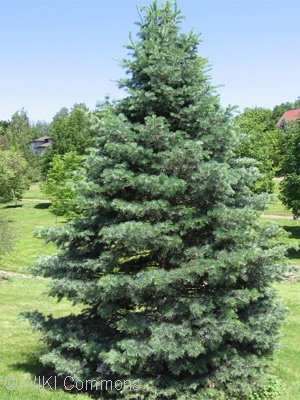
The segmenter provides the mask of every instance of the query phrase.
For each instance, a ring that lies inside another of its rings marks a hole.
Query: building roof
[[[45,143],[44,143],[35,147],[36,149],[39,148],[43,148],[51,146],[51,143],[49,142]]]
[[[45,142],[50,139],[52,139],[48,136],[44,136],[37,138],[32,141],[31,142],[31,143],[36,142]]]
[[[280,119],[275,126],[280,127],[283,120],[287,122],[296,120],[296,119],[300,117],[300,108],[298,108],[296,109],[291,110],[284,112],[284,113]]]

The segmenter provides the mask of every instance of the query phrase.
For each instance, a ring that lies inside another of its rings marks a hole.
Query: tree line
[[[0,178],[0,203],[16,200],[21,200],[23,192],[32,182],[41,182],[41,188],[52,202],[51,210],[57,215],[66,215],[69,219],[80,210],[74,198],[74,183],[81,179],[79,173],[83,155],[87,154],[94,143],[95,135],[92,128],[94,121],[101,118],[102,109],[110,102],[107,98],[104,103],[97,106],[96,110],[91,111],[83,104],[75,104],[71,110],[63,108],[55,115],[50,123],[39,121],[34,124],[30,124],[27,112],[23,109],[15,113],[9,121],[0,121]],[[299,168],[297,167],[298,149],[296,144],[299,133],[299,128],[296,122],[290,123],[280,130],[276,125],[285,111],[300,108],[300,99],[293,102],[286,102],[276,106],[272,110],[260,107],[247,108],[241,113],[231,116],[234,129],[238,132],[239,138],[235,147],[235,156],[249,159],[249,165],[258,169],[258,176],[253,189],[253,193],[272,193],[274,188],[274,176],[284,175],[285,179],[281,186],[281,199],[287,208],[291,209],[295,217],[299,217],[300,207],[300,199],[298,187]],[[33,140],[42,136],[50,136],[53,142],[42,154],[34,154],[29,144]]]

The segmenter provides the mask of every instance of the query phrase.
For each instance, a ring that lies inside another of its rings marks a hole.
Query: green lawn
[[[277,284],[286,306],[289,308],[289,314],[287,318],[287,324],[283,327],[282,331],[281,348],[275,358],[273,367],[274,371],[284,384],[284,390],[279,400],[296,400],[300,398],[300,352],[299,343],[300,321],[300,281],[293,283],[285,283]]]
[[[284,216],[288,216],[292,217],[292,213],[288,210],[285,207],[278,199],[276,201],[270,202],[268,203],[268,207],[264,212],[264,214],[273,215]]]
[[[28,199],[37,199],[42,196],[37,184],[33,186],[27,194],[27,199],[17,204],[13,203],[4,204],[0,206],[0,219],[2,214],[6,214],[13,221],[13,225],[17,234],[17,240],[13,251],[4,255],[0,262],[0,269],[17,272],[21,272],[22,268],[32,265],[39,255],[46,254],[52,254],[56,249],[52,243],[45,245],[44,240],[34,237],[34,229],[39,226],[60,225],[66,221],[62,217],[56,218],[49,210],[49,203],[42,200],[34,201]]]
[[[298,220],[292,220],[276,219],[276,221],[275,222],[287,232],[289,236],[283,239],[282,242],[285,243],[293,243],[300,246],[300,221]],[[287,255],[287,257],[290,263],[294,265],[299,265],[300,267],[300,247],[299,250],[291,249],[289,251]]]
[[[36,199],[45,200],[46,198],[45,194],[41,191],[40,186],[38,183],[36,184],[32,184],[29,189],[24,191],[23,198],[24,199]]]
[[[18,317],[20,312],[38,310],[44,313],[51,313],[55,316],[60,316],[74,310],[69,302],[65,301],[58,303],[53,299],[45,297],[44,293],[46,289],[47,280],[42,279],[11,278],[0,281],[0,302],[1,306],[0,321],[0,339],[2,344],[0,348],[1,369],[0,374],[0,386],[1,400],[37,400],[41,399],[58,400],[72,400],[71,394],[65,393],[57,388],[55,391],[38,389],[38,385],[34,388],[24,386],[30,377],[44,376],[43,366],[39,363],[35,354],[42,344],[38,342],[41,337],[39,333],[31,331],[27,322],[22,320]],[[275,358],[273,368],[278,377],[284,384],[284,390],[279,400],[295,400],[300,392],[300,350],[298,345],[300,328],[300,282],[295,283],[282,283],[277,285],[290,312],[287,323],[283,328],[282,333],[281,348]],[[8,390],[5,386],[7,378],[14,376],[18,385],[17,390]],[[80,395],[77,400],[86,399],[85,395]]]
[[[281,347],[274,360],[273,367],[274,372],[284,384],[284,388],[279,400],[295,400],[300,398],[300,351],[299,347],[300,317],[300,280],[293,283],[282,283],[277,285],[285,304],[289,310],[287,318],[287,322],[282,329],[282,337],[280,343]],[[294,243],[300,245],[300,220],[278,219],[273,220],[290,235],[282,239],[282,243]],[[263,213],[267,214],[282,216],[292,216],[291,212],[285,208],[277,197],[277,200],[268,204],[268,209]],[[300,266],[300,250],[290,249],[287,255],[289,262],[293,265]],[[278,197],[279,191],[278,185],[280,181],[276,180],[275,193]]]
[[[71,394],[58,390],[54,391],[38,389],[38,384],[35,388],[25,384],[30,377],[43,376],[43,366],[39,364],[36,353],[42,344],[38,340],[42,337],[38,333],[30,331],[29,324],[17,317],[21,311],[31,311],[37,309],[42,312],[58,316],[75,310],[68,302],[64,301],[57,303],[51,298],[47,298],[44,294],[48,280],[15,277],[7,279],[0,279],[0,357],[1,361],[0,386],[1,400],[37,400],[41,399],[58,400],[70,400],[74,398]],[[8,271],[21,272],[22,266],[30,266],[39,254],[52,254],[56,250],[53,244],[44,245],[43,240],[33,237],[33,231],[36,226],[60,225],[65,222],[63,218],[57,219],[49,210],[49,203],[46,203],[38,185],[33,185],[26,193],[25,200],[17,205],[13,204],[4,205],[0,206],[0,213],[8,213],[12,219],[19,235],[14,251],[0,260],[0,269]],[[282,329],[281,349],[276,355],[273,365],[274,371],[284,384],[284,391],[278,400],[295,400],[300,398],[300,350],[298,345],[300,328],[300,281],[292,283],[281,283],[276,285],[279,289],[286,305],[290,311],[287,324]],[[290,237],[284,239],[285,243],[292,242],[300,243],[300,222],[296,220],[284,220],[276,219],[277,223],[290,233]],[[9,390],[5,387],[6,379],[11,376],[15,376],[18,388],[15,390]],[[300,252],[291,251],[288,256],[291,263],[300,265]],[[78,399],[87,399],[85,395],[79,394]]]
[[[274,193],[277,197],[276,201],[271,201],[267,203],[268,207],[267,210],[265,210],[264,214],[276,215],[281,216],[292,216],[292,215],[291,211],[286,209],[284,205],[281,202],[278,197],[280,193],[279,188],[279,184],[281,179],[276,178],[275,180],[275,184]]]
[[[282,244],[294,244],[299,247],[299,250],[293,248],[289,250],[286,255],[288,261],[291,265],[300,267],[300,221],[298,220],[281,219],[261,218],[260,220],[260,224],[264,225],[268,223],[268,220],[275,222],[279,226],[285,230],[287,236],[279,238]]]
[[[1,369],[0,370],[0,386],[1,400],[38,400],[42,399],[69,400],[74,399],[74,396],[61,390],[52,390],[54,391],[42,389],[42,378],[46,375],[43,367],[37,360],[36,352],[40,349],[41,345],[39,341],[41,337],[39,333],[31,331],[27,322],[20,319],[19,313],[23,311],[32,311],[36,309],[47,314],[51,313],[56,316],[61,316],[70,312],[71,306],[68,302],[64,301],[57,303],[51,298],[46,298],[43,294],[46,289],[47,281],[43,279],[13,278],[0,280],[0,302],[1,306],[0,321],[0,339],[1,343],[0,350]],[[38,384],[38,378],[35,385],[31,385],[29,379],[31,378],[33,383],[35,377],[40,377],[40,387]],[[79,400],[87,399],[87,396],[82,395],[75,397]],[[16,389],[7,390],[8,385],[17,385]],[[50,382],[54,389],[54,378]],[[45,379],[45,381],[49,378],[49,374]]]

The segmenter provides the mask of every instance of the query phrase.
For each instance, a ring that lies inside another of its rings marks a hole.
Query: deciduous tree
[[[25,174],[27,163],[20,152],[15,151],[11,150],[0,150],[0,203],[8,202],[14,200],[20,200],[24,191],[26,182]]]
[[[33,153],[30,147],[30,142],[33,138],[33,136],[28,116],[26,111],[23,109],[13,114],[8,126],[5,131],[5,135],[6,145],[11,149],[16,151],[21,152],[22,156],[30,163],[34,157]]]
[[[75,152],[80,155],[83,155],[92,143],[92,139],[91,132],[89,128],[91,123],[91,118],[85,105],[83,104],[75,104],[71,111],[65,108],[61,109],[54,117],[50,125],[50,130],[49,134],[53,142],[52,146],[49,146],[43,154],[42,161],[42,171],[45,177],[50,169],[50,164],[53,158],[56,154],[62,156],[69,152]]]
[[[274,182],[273,180],[275,173],[281,169],[281,159],[280,146],[283,139],[283,133],[276,128],[272,118],[272,110],[261,108],[246,108],[242,114],[235,118],[236,124],[242,135],[240,144],[237,146],[236,151],[238,157],[247,157],[255,160],[254,165],[256,165],[260,172],[260,175],[255,184],[254,190],[258,193],[265,192],[272,193],[274,188]]]
[[[285,139],[282,147],[283,161],[282,165],[283,165],[284,180],[280,183],[280,197],[284,205],[291,210],[295,218],[300,218],[300,160],[299,156],[300,152],[300,120],[297,120],[288,124],[285,130]]]
[[[46,181],[41,184],[41,188],[52,202],[51,209],[55,215],[64,215],[68,218],[74,217],[81,211],[75,200],[75,185],[81,178],[79,172],[80,166],[81,168],[82,157],[73,152],[69,152],[62,156],[55,154],[50,165],[50,169],[47,175]]]
[[[280,119],[284,113],[286,111],[291,110],[295,108],[300,108],[300,98],[297,99],[297,100],[293,102],[289,102],[281,103],[280,105],[276,105],[273,109],[272,114],[272,118],[275,125]]]

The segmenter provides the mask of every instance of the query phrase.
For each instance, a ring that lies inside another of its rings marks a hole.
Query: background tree
[[[284,113],[285,112],[291,110],[295,108],[300,108],[300,98],[297,98],[299,99],[293,102],[289,102],[281,103],[280,105],[276,105],[273,109],[272,114],[272,118],[275,125],[280,119]]]
[[[51,209],[55,215],[64,215],[68,218],[74,217],[81,211],[75,200],[75,189],[74,185],[82,178],[79,173],[82,161],[82,156],[78,155],[74,152],[69,152],[62,156],[55,154],[50,164],[50,168],[47,175],[46,181],[41,184],[41,188],[51,201]]]
[[[7,121],[0,121],[0,151],[6,149],[6,145],[5,134],[6,126],[5,122]]]
[[[284,175],[284,179],[280,185],[280,198],[285,206],[292,211],[295,218],[300,218],[300,160],[299,156],[300,152],[300,119],[296,121],[288,124],[285,130],[285,139],[283,143],[282,150],[283,158],[282,167]]]
[[[272,193],[274,188],[274,182],[273,180],[275,173],[281,169],[281,160],[280,145],[283,138],[283,133],[277,129],[274,123],[271,110],[262,108],[246,108],[242,114],[235,118],[236,124],[242,135],[242,139],[236,150],[237,156],[251,158],[257,162],[253,165],[257,166],[261,174],[256,182],[254,190],[258,193],[265,192]]]
[[[45,136],[49,136],[50,134],[50,123],[49,123],[45,121],[38,120],[36,123],[31,126],[31,135],[34,139],[40,137]]]
[[[42,181],[43,179],[41,168],[42,164],[42,158],[40,154],[34,154],[30,148],[31,154],[28,167],[26,172],[26,176],[28,180],[32,183],[32,182],[36,183]],[[38,121],[31,125],[31,134],[32,140],[45,136],[50,136],[50,123],[43,121]]]
[[[139,391],[111,389],[101,393],[107,399],[245,399],[265,385],[268,364],[277,344],[283,309],[277,301],[272,283],[282,270],[279,264],[284,251],[271,238],[276,237],[277,229],[273,226],[260,226],[259,215],[263,207],[262,197],[250,195],[254,177],[239,159],[233,159],[235,138],[229,112],[223,110],[206,74],[207,61],[197,54],[199,39],[193,32],[187,35],[180,33],[181,14],[169,2],[159,8],[156,2],[144,9],[137,42],[131,44],[132,58],[123,62],[129,76],[119,84],[127,89],[130,95],[115,106],[107,107],[93,129],[98,133],[96,147],[86,159],[86,180],[80,183],[78,190],[82,197],[83,215],[61,228],[49,228],[44,235],[59,245],[58,254],[44,259],[32,269],[37,273],[53,277],[50,294],[60,299],[66,298],[83,306],[81,313],[60,318],[47,318],[37,312],[28,315],[35,327],[43,331],[45,343],[49,350],[41,356],[42,362],[55,368],[58,374],[71,376],[77,380],[120,379],[138,380]]]
[[[4,120],[0,120],[0,136],[6,135],[5,134],[5,133],[7,129],[9,126],[9,121]]]
[[[34,155],[30,147],[30,142],[33,138],[33,137],[29,120],[27,112],[23,109],[14,113],[5,132],[6,145],[11,149],[20,152],[26,160],[30,163],[34,157]]]
[[[92,138],[90,130],[91,118],[87,108],[84,104],[75,104],[70,112],[65,108],[61,109],[54,117],[50,125],[50,129],[49,136],[53,139],[53,144],[47,148],[42,157],[42,171],[45,177],[50,169],[50,164],[55,154],[62,156],[69,152],[74,152],[79,155],[83,155],[92,143]]]
[[[0,152],[0,203],[8,202],[14,200],[21,200],[24,189],[25,189],[26,181],[25,173],[27,166],[26,160],[22,157],[21,153],[11,150],[4,150]]]

